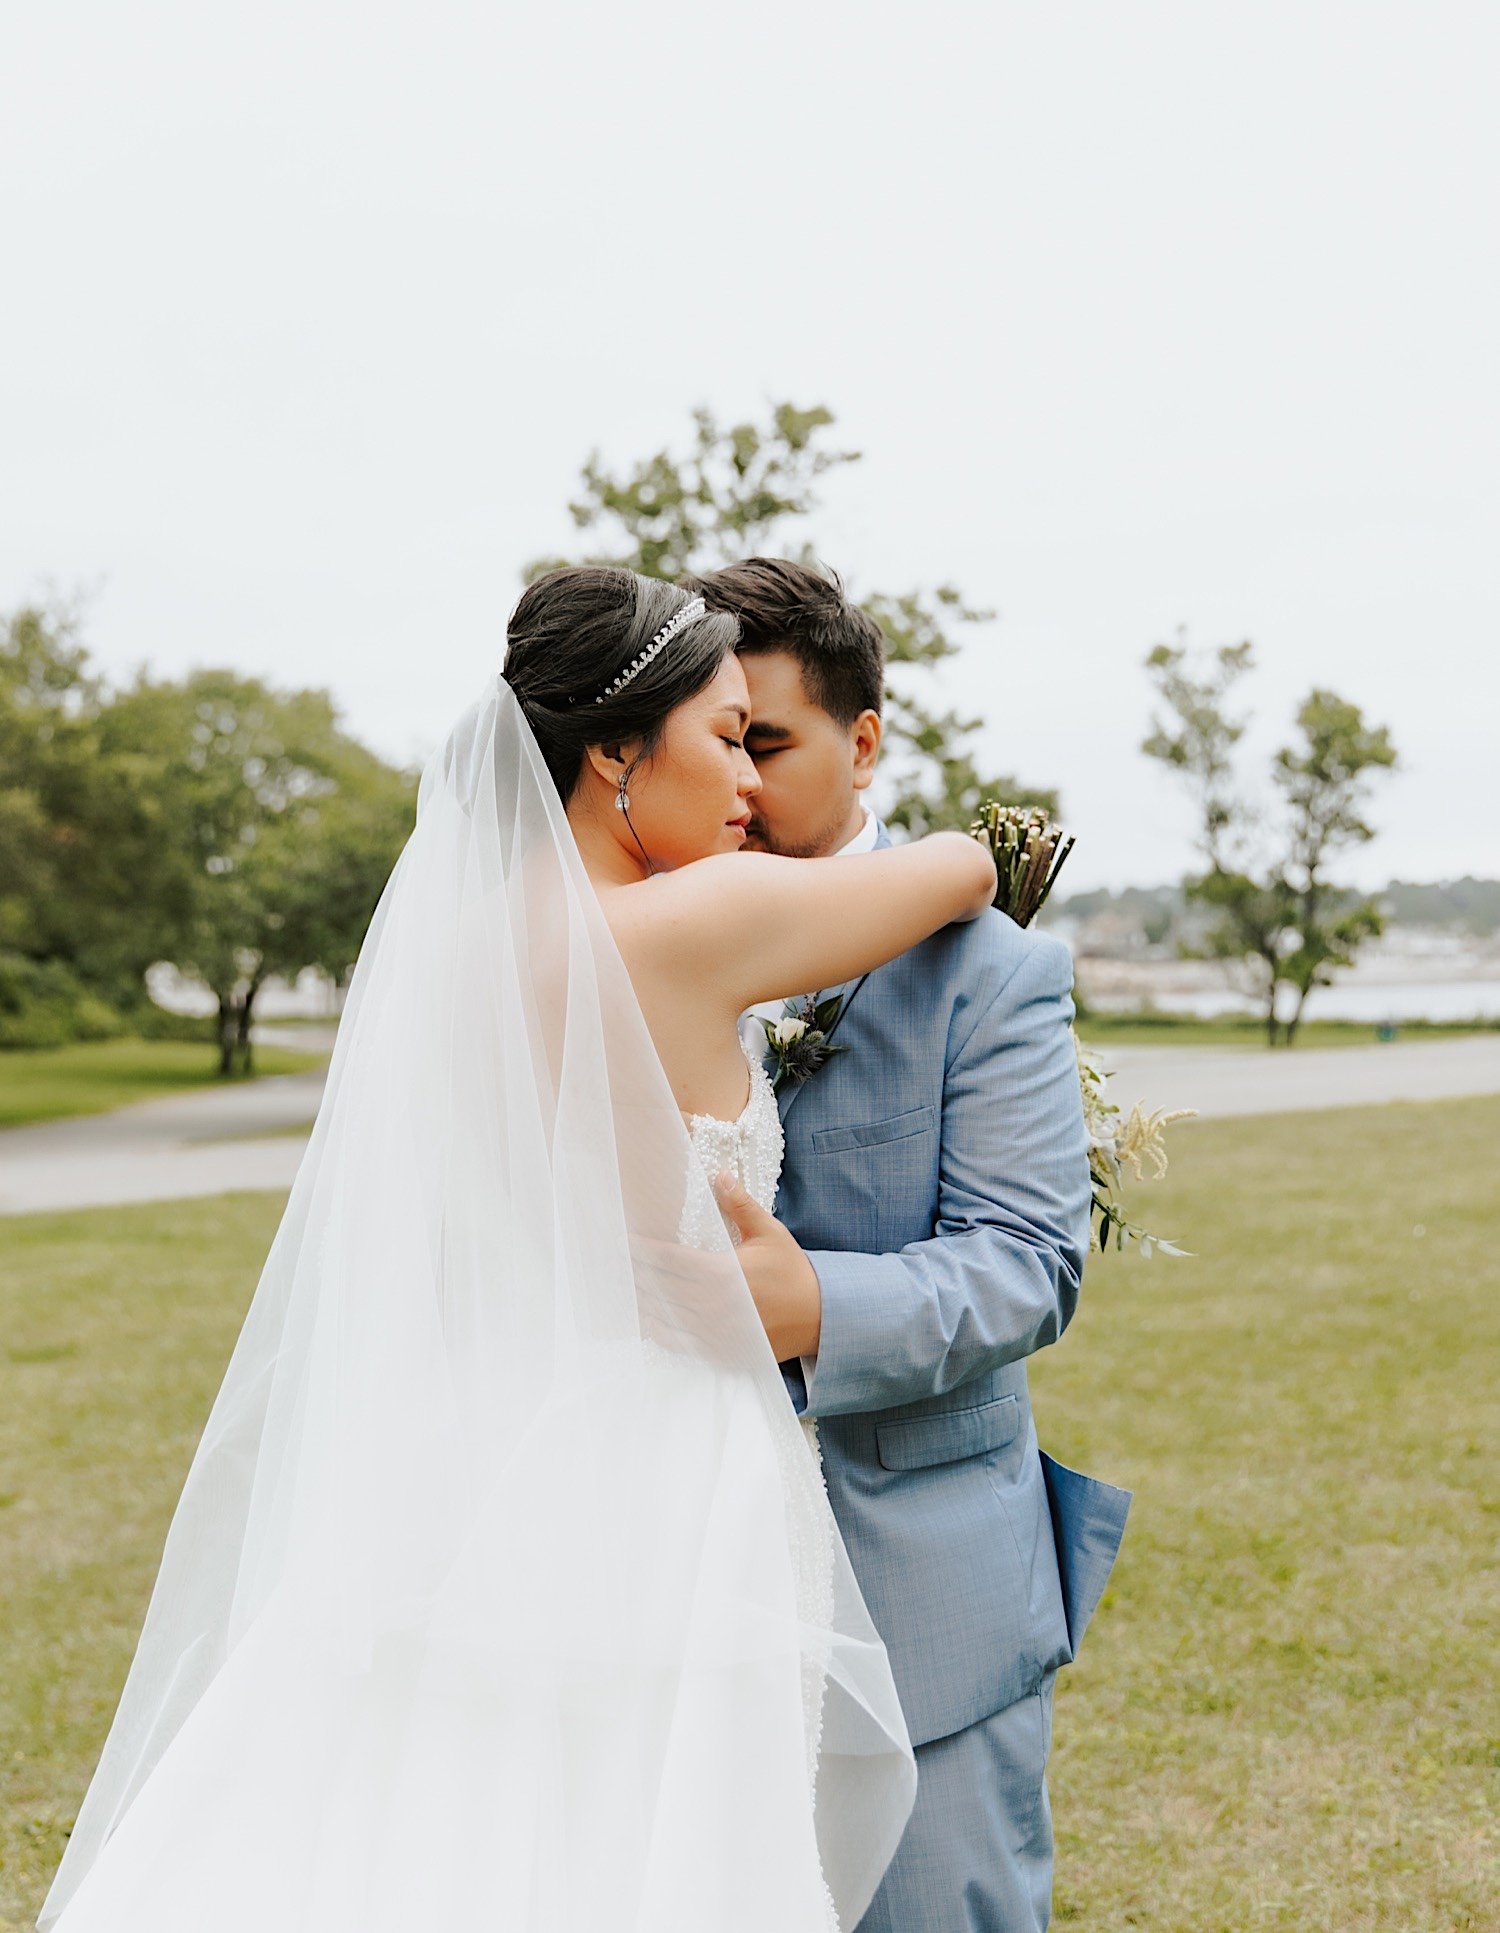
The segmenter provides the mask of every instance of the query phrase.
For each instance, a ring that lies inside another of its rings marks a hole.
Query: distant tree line
[[[342,981],[414,816],[416,774],[391,767],[347,734],[326,691],[281,691],[224,669],[112,686],[92,667],[70,607],[31,604],[0,621],[0,1048],[171,1026],[146,997],[145,970],[167,961],[212,993],[221,1070],[248,1068],[255,1000],[266,979],[314,967]],[[1348,963],[1386,917],[1426,919],[1455,910],[1469,931],[1500,927],[1500,883],[1470,880],[1443,887],[1392,885],[1381,904],[1337,885],[1329,870],[1341,852],[1374,836],[1364,814],[1368,782],[1396,763],[1390,736],[1337,694],[1315,689],[1298,710],[1295,735],[1271,760],[1272,809],[1240,790],[1234,752],[1246,724],[1228,702],[1253,660],[1248,643],[1192,654],[1182,642],[1157,646],[1146,663],[1161,705],[1142,749],[1185,781],[1197,805],[1203,869],[1177,889],[1123,889],[1116,902],[1139,916],[1147,942],[1248,961],[1261,978],[1269,1041],[1294,1040],[1307,994]],[[590,456],[569,511],[583,541],[574,555],[537,559],[527,578],[564,563],[605,562],[672,579],[766,551],[811,563],[818,480],[860,454],[828,444],[832,412],[781,402],[761,420],[725,424],[699,408],[685,449],[661,449],[617,474]],[[934,701],[930,676],[961,653],[961,634],[991,617],[949,584],[893,592],[850,586],[881,626],[887,643],[888,823],[909,833],[969,824],[984,800],[1057,809],[1055,793],[980,766],[973,741],[983,720]],[[1095,895],[1060,900],[1051,913],[1085,912]],[[1278,1023],[1277,995],[1290,988],[1295,1011]]]
[[[415,775],[391,767],[341,729],[330,695],[318,690],[279,691],[228,670],[199,670],[174,681],[146,675],[114,688],[92,667],[72,609],[32,604],[0,621],[0,1048],[171,1028],[144,991],[147,968],[168,961],[215,997],[214,1033],[222,1072],[249,1068],[255,1000],[266,978],[314,967],[340,981],[355,958],[374,905],[414,818]]]
[[[1211,922],[1212,915],[1195,905],[1181,884],[1149,887],[1100,888],[1052,896],[1040,918],[1043,925],[1112,915],[1147,946],[1190,955]],[[1500,881],[1465,877],[1451,881],[1427,883],[1392,881],[1372,894],[1387,929],[1419,928],[1479,939],[1500,937]],[[1335,890],[1330,903],[1351,908],[1366,896],[1351,889]]]

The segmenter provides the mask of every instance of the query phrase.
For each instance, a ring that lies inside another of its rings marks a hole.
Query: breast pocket
[[[936,1122],[936,1111],[929,1103],[872,1123],[817,1128],[812,1135],[812,1145],[818,1152],[833,1152],[880,1147],[885,1144],[914,1138],[932,1131]]]
[[[831,1228],[837,1231],[828,1246],[872,1252],[890,1252],[931,1235],[937,1202],[939,1133],[937,1109],[924,1103],[878,1121],[816,1127],[810,1136],[809,1177],[827,1204]]]

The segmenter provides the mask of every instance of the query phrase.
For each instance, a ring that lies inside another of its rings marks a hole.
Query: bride
[[[739,1044],[737,1016],[755,1001],[841,983],[989,904],[994,869],[979,845],[953,833],[859,858],[798,861],[738,852],[758,779],[742,743],[749,707],[733,621],[668,584],[605,568],[556,571],[524,593],[510,622],[507,661],[423,772],[416,825],[378,906],[353,976],[318,1120],[176,1511],[121,1704],[38,1925],[64,1933],[404,1933],[415,1924],[536,1933],[827,1933],[852,1928],[871,1899],[912,1807],[916,1772],[883,1648],[863,1605],[821,1485],[814,1425],[798,1425],[777,1370],[778,1316],[755,1308],[712,1190],[722,1170],[770,1207],[782,1151],[770,1082]]]

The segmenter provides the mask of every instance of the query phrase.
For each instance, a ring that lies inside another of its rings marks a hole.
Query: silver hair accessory
[[[599,705],[616,695],[657,657],[669,642],[686,626],[706,614],[706,604],[702,596],[694,596],[655,634],[650,643],[594,702]]]

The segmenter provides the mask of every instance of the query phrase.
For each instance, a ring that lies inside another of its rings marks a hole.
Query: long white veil
[[[813,1552],[786,1500],[813,1467],[731,1246],[686,1247],[679,1235],[708,1188],[532,733],[509,686],[497,676],[423,773],[416,826],[381,899],[355,970],[317,1123],[178,1505],[120,1708],[38,1925],[68,1933],[407,1933],[415,1925],[530,1933],[824,1933],[822,1876],[846,1930],[861,1916],[900,1837],[916,1790],[914,1766],[889,1669],[821,1490]],[[814,1804],[806,1775],[808,1675],[822,1681]],[[807,1565],[831,1566],[833,1616],[808,1620]]]

